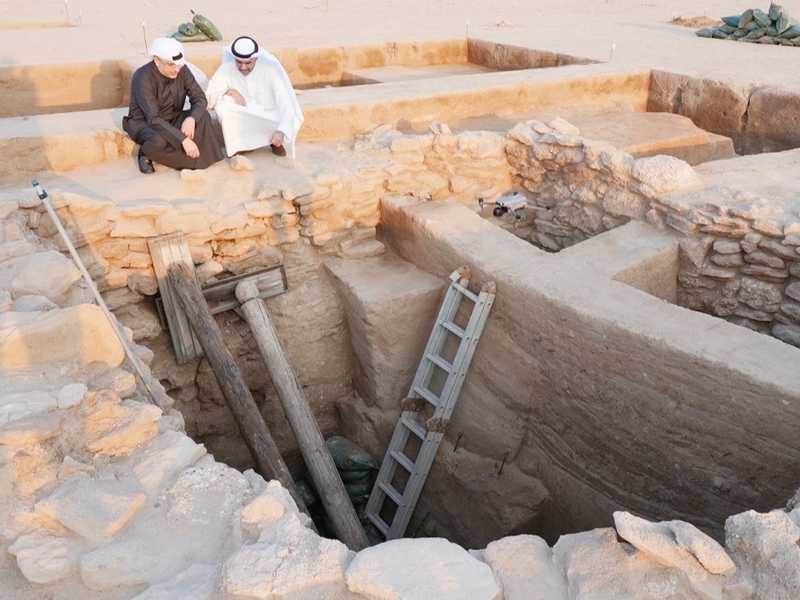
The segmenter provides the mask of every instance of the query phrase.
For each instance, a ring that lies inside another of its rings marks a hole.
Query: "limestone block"
[[[796,123],[800,112],[800,93],[782,87],[764,86],[755,89],[750,97],[750,102],[748,107],[744,143],[749,153],[762,152],[773,152],[797,147],[800,142],[800,138],[794,128],[787,124]]]
[[[580,132],[579,128],[560,117],[559,117],[547,123],[547,126],[551,129],[564,134],[574,136],[579,136]]]
[[[136,379],[133,373],[121,368],[116,368],[112,369],[105,369],[90,379],[89,384],[93,390],[108,389],[114,392],[121,398],[127,398],[134,394],[136,390]]]
[[[20,536],[8,549],[9,553],[16,557],[18,566],[25,578],[34,583],[41,584],[52,583],[67,577],[77,571],[79,545],[71,538],[59,537],[37,532]]]
[[[356,377],[356,385],[363,395],[379,406],[394,407],[406,394],[439,304],[443,283],[438,279],[401,260],[394,258],[375,258],[354,263],[331,258],[326,264],[347,307],[346,312],[352,345],[360,367]]]
[[[552,562],[552,551],[540,537],[529,535],[519,535],[498,540],[488,545],[484,553],[485,560],[491,568],[502,589],[504,600],[568,600],[565,576]]]
[[[779,284],[770,283],[743,276],[738,294],[738,299],[753,309],[771,312],[777,311],[783,298],[783,286]]]
[[[108,389],[91,395],[83,405],[84,417],[83,430],[87,449],[92,452],[115,456],[126,455],[155,436],[158,431],[158,420],[162,411],[154,405],[131,401],[120,402],[119,397]]]
[[[240,257],[254,250],[257,245],[253,238],[248,238],[236,241],[217,241],[213,242],[212,246],[215,252],[215,255],[227,257]]]
[[[603,208],[613,215],[628,217],[636,219],[643,219],[648,207],[644,199],[639,195],[623,189],[615,188],[607,193],[603,200]]]
[[[796,544],[800,538],[800,529],[789,515],[782,510],[776,510],[769,513],[761,513],[752,510],[729,517],[725,522],[725,542],[727,548],[740,570],[747,574],[754,584],[753,598],[768,598],[772,600],[790,600],[800,596],[800,547]]]
[[[718,573],[727,574],[735,571],[735,565],[719,544],[695,528],[683,523],[674,530],[671,522],[653,523],[624,512],[614,512],[614,520],[618,535],[641,551],[650,555],[658,562],[681,570],[697,588],[699,593],[714,597],[719,597],[722,582],[717,578],[711,577],[709,567]],[[689,547],[685,547],[682,541],[688,543]]]
[[[198,461],[206,452],[204,446],[197,444],[184,434],[173,431],[167,431],[156,438],[131,459],[131,470],[138,480],[142,487],[148,494],[153,495],[166,485],[184,469]]]
[[[227,561],[224,568],[223,581],[224,590],[234,599],[276,599],[302,597],[313,598],[335,598],[346,595],[344,575],[353,554],[339,541],[322,538],[306,527],[296,513],[291,513],[273,528],[264,531],[259,542],[242,548]]]
[[[148,296],[152,296],[158,293],[158,285],[153,271],[150,268],[141,270],[130,270],[128,275],[127,282],[128,288],[135,293]]]
[[[72,383],[62,387],[58,393],[57,400],[58,408],[67,409],[79,405],[84,398],[88,390],[87,385],[80,383]]]
[[[0,396],[0,425],[4,425],[20,419],[55,409],[58,405],[58,399],[52,394],[45,391],[32,391],[7,394]]]
[[[241,512],[241,522],[243,531],[248,534],[251,538],[256,539],[259,537],[262,528],[271,526],[282,518],[286,512],[285,504],[271,494],[261,494],[248,504]]]
[[[745,262],[753,264],[763,265],[775,269],[781,269],[785,268],[785,262],[779,257],[760,251],[755,251],[745,255],[744,258]]]
[[[79,565],[81,578],[85,586],[95,591],[110,591],[119,587],[138,586],[164,580],[187,568],[191,555],[191,549],[187,548],[185,540],[178,537],[166,538],[155,530],[151,536],[137,535],[126,536],[81,556]],[[172,544],[173,552],[164,551],[168,544]]]
[[[111,326],[100,308],[95,305],[83,304],[77,306],[40,313],[7,312],[0,314],[0,368],[15,369],[72,364],[86,365],[95,361],[103,362],[112,367],[118,366],[124,360],[124,352]]]
[[[122,216],[115,220],[113,228],[110,233],[110,237],[115,238],[145,238],[158,235],[153,217],[145,216],[140,217],[126,216]]]
[[[133,331],[133,340],[139,342],[152,339],[158,336],[162,331],[161,324],[155,309],[150,303],[139,303],[135,304],[129,304],[115,310],[115,315],[122,324]]]
[[[99,292],[104,292],[125,287],[127,283],[128,275],[129,271],[127,270],[114,268],[112,267],[111,271],[103,277],[98,278],[95,282]]]
[[[155,217],[162,215],[170,209],[170,204],[154,202],[149,202],[146,204],[122,206],[120,209],[120,216],[130,218]]]
[[[800,347],[800,327],[795,325],[775,324],[772,329],[772,335],[781,340],[796,347]]]
[[[723,267],[738,267],[745,264],[742,255],[740,254],[721,254],[723,255],[716,254],[712,256],[711,261],[716,265]]]
[[[16,200],[8,199],[0,200],[0,220],[4,220],[16,211],[17,211],[19,207],[19,202]]]
[[[217,569],[215,565],[195,564],[166,581],[153,585],[139,595],[135,596],[132,600],[215,600],[217,596],[216,584],[217,576]],[[238,156],[234,158],[245,158]]]
[[[244,209],[239,209],[230,213],[212,220],[210,226],[212,233],[217,234],[227,230],[237,230],[242,228],[248,223],[249,217],[248,212]]]
[[[653,560],[648,554],[633,551],[632,547],[618,542],[614,529],[596,529],[591,531],[562,536],[553,548],[554,561],[565,573],[568,584],[568,597],[572,600],[616,599],[639,600],[675,600],[707,598],[698,594],[681,571],[663,565]]]
[[[14,300],[11,310],[18,312],[43,312],[56,309],[59,306],[44,296],[38,295],[23,295]]]
[[[700,186],[702,182],[694,169],[687,163],[671,156],[662,155],[652,157],[642,158],[635,161],[632,173],[633,177],[641,183],[643,192],[651,196],[658,196],[668,193]]]
[[[268,268],[280,265],[283,261],[283,253],[277,248],[269,246],[262,246],[246,255],[235,260],[225,261],[225,269],[232,273],[237,275],[253,271],[257,269]]]
[[[45,296],[51,299],[55,299],[67,291],[70,286],[80,278],[80,274],[73,262],[58,252],[52,251],[46,251],[10,259],[0,265],[0,289],[10,290],[14,295],[32,294]]]
[[[489,567],[472,556],[464,549],[443,539],[435,538],[417,538],[392,540],[363,550],[356,555],[346,572],[348,590],[376,600],[427,600],[433,598],[469,598],[473,600],[501,600],[502,593]]]
[[[58,435],[62,424],[62,415],[56,412],[44,415],[38,414],[18,419],[0,427],[0,446],[25,447],[35,446]]]
[[[7,241],[0,244],[0,264],[11,259],[28,255],[34,253],[36,249],[33,243],[23,239],[19,240]]]
[[[36,512],[58,521],[66,528],[91,541],[100,542],[110,538],[123,529],[144,504],[146,496],[140,489],[129,481],[99,480],[78,476],[66,481],[50,495],[36,503],[35,508]]]
[[[306,177],[298,177],[281,184],[281,197],[286,201],[291,202],[296,199],[305,196],[311,195],[314,191],[314,181]]]
[[[177,205],[171,210],[163,214],[156,219],[155,225],[158,234],[165,234],[180,231],[186,234],[205,233],[210,233],[210,222],[208,206],[203,202],[186,203]]]

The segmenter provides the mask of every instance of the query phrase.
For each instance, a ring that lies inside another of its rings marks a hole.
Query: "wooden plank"
[[[185,313],[181,308],[175,291],[169,283],[168,278],[168,272],[171,266],[177,264],[182,264],[188,267],[194,278],[194,266],[189,248],[181,232],[149,239],[148,244],[160,293],[163,311],[167,322],[170,335],[178,364],[183,364],[202,355],[203,350],[193,331]]]
[[[291,494],[300,510],[307,512],[307,508],[297,491],[290,473],[258,408],[235,360],[224,344],[222,333],[214,318],[210,313],[195,276],[193,268],[177,261],[169,267],[168,282],[174,290],[178,300],[194,330],[225,397],[244,440],[248,447],[259,471],[265,478],[278,480]]]
[[[322,502],[339,538],[353,550],[360,550],[368,546],[368,541],[331,456],[306,398],[299,385],[280,342],[268,311],[263,301],[259,296],[259,289],[256,281],[247,278],[236,286],[236,295],[269,372],[288,421],[295,435],[306,465],[319,493]]]

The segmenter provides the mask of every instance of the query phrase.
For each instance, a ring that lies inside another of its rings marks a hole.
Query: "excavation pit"
[[[473,290],[490,281],[497,285],[497,300],[407,536],[441,536],[475,549],[509,534],[538,534],[553,543],[566,533],[608,526],[621,509],[653,519],[687,519],[722,542],[725,518],[749,509],[766,510],[783,503],[796,487],[798,401],[798,227],[795,197],[798,151],[736,156],[798,146],[794,132],[778,128],[768,109],[780,97],[791,114],[793,94],[755,88],[746,98],[701,78],[600,64],[579,64],[548,54],[498,44],[481,55],[473,40],[459,40],[426,58],[424,45],[384,45],[381,57],[397,53],[397,65],[376,65],[365,59],[350,72],[381,83],[306,90],[301,96],[308,123],[294,163],[259,150],[201,173],[139,175],[117,123],[120,111],[79,99],[55,99],[50,106],[64,113],[4,119],[4,186],[0,195],[3,252],[65,251],[52,221],[19,180],[41,174],[68,232],[105,299],[179,409],[158,419],[124,372],[75,375],[93,391],[109,385],[124,399],[117,409],[112,396],[88,397],[68,412],[62,434],[50,439],[55,419],[23,429],[2,429],[4,443],[36,435],[46,442],[20,460],[47,493],[75,473],[91,482],[131,477],[128,458],[108,457],[122,447],[144,482],[157,479],[137,462],[166,436],[193,458],[202,453],[179,432],[182,427],[218,459],[244,472],[254,465],[205,358],[178,365],[153,305],[156,289],[146,240],[178,231],[185,233],[201,281],[283,264],[290,290],[265,302],[323,434],[348,436],[380,460],[385,450],[450,274],[462,265],[471,268]],[[224,566],[225,587],[251,571],[248,552],[264,552],[266,535],[304,543],[314,536],[250,474],[242,475],[205,457],[147,497],[145,526],[138,522],[71,575],[97,585],[160,584],[174,565],[145,565],[148,578],[130,579],[161,541],[152,533],[187,519],[197,540],[175,535],[188,562],[216,561],[202,535],[218,535],[245,548]],[[306,477],[303,461],[247,325],[232,311],[216,318],[294,476]],[[43,360],[58,353],[95,364],[99,348],[62,322],[59,335],[39,335],[28,318],[17,317],[14,326],[29,334],[25,353],[6,350],[24,336],[0,336],[0,358]],[[47,304],[18,291],[0,298],[4,307],[34,306],[45,324],[77,311],[84,328],[107,340],[89,312],[86,286],[70,284]],[[513,190],[525,191],[535,210],[510,233],[476,212],[479,198],[491,199]],[[297,85],[341,85],[341,49],[299,53],[313,65],[334,64]],[[70,398],[58,379],[36,402],[60,417]],[[133,416],[118,430],[103,431],[103,409]],[[285,512],[289,524],[277,534],[260,520]],[[121,547],[144,529],[151,547]],[[240,499],[258,496],[264,503],[226,513]],[[125,551],[122,569],[101,561]],[[617,539],[612,529],[562,539],[604,535]],[[271,576],[239,588],[247,595]],[[23,552],[2,567],[27,564]],[[638,551],[626,545],[620,563]],[[735,323],[773,334],[765,337]]]

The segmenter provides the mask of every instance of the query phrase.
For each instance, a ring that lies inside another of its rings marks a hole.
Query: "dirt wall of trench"
[[[613,510],[625,509],[654,518],[686,518],[718,535],[726,517],[749,505],[765,508],[789,494],[798,479],[795,434],[799,421],[800,379],[791,368],[798,351],[775,340],[663,302],[622,284],[600,278],[579,265],[555,264],[558,256],[544,254],[453,204],[430,203],[410,208],[391,202],[383,204],[384,231],[403,258],[440,276],[464,263],[471,267],[477,281],[492,279],[498,284],[497,299],[411,529],[425,533],[436,526],[467,546],[481,544],[484,536],[502,534],[492,527],[534,531],[545,536],[607,525]],[[381,434],[373,411],[360,410],[373,421],[370,427]]]

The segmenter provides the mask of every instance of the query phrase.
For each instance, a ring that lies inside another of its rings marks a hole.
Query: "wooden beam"
[[[235,360],[225,345],[221,330],[210,313],[192,268],[182,263],[175,263],[169,267],[168,278],[200,344],[221,388],[244,440],[248,447],[260,473],[267,479],[277,479],[291,494],[300,510],[307,513],[307,507],[298,493],[290,473],[258,408]]]
[[[306,398],[298,383],[282,347],[265,304],[258,296],[259,290],[253,281],[245,280],[236,285],[236,296],[246,317],[284,409],[285,414],[294,433],[308,469],[339,538],[352,549],[357,551],[369,545],[366,535],[353,507]]]

